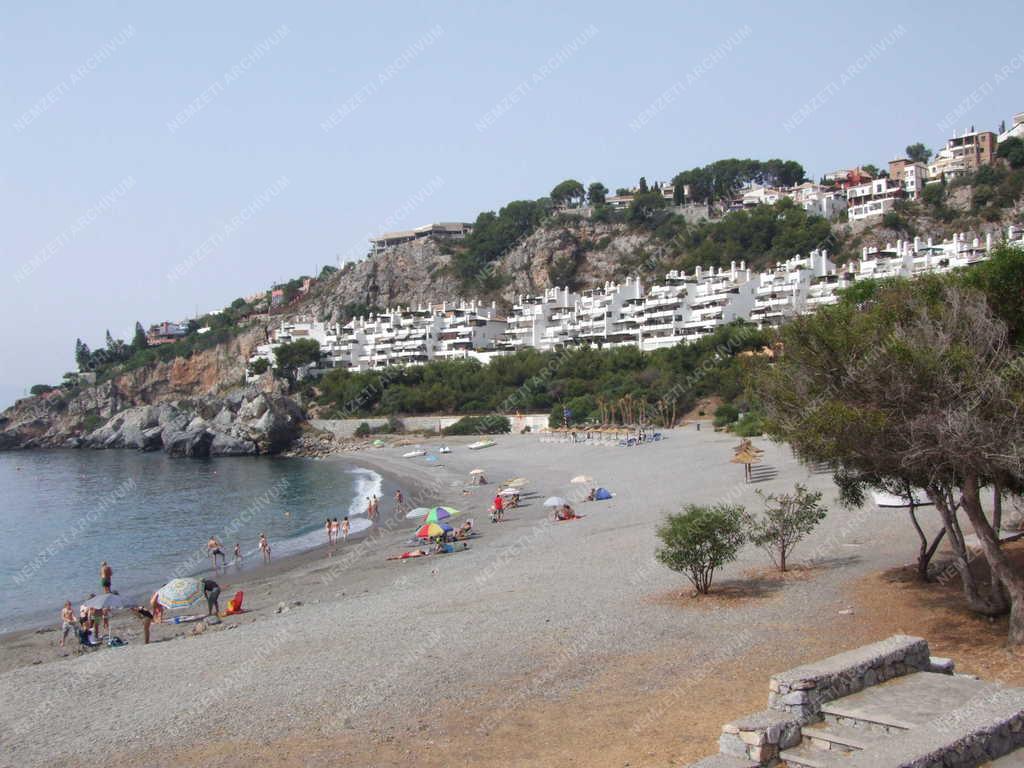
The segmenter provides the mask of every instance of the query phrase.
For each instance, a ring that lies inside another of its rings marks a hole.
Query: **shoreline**
[[[407,499],[428,495],[427,485],[422,479],[402,478],[398,468],[385,461],[364,461],[362,455],[367,451],[360,449],[317,458],[301,456],[279,457],[288,461],[323,461],[346,465],[354,469],[374,472],[380,479],[381,514],[372,527],[349,536],[348,543],[337,545],[335,557],[343,558],[351,549],[374,550],[388,545],[381,540],[395,528],[411,522],[400,518],[396,525],[390,523],[394,492],[400,488]],[[245,606],[251,604],[249,595],[284,577],[290,577],[330,558],[326,557],[327,543],[320,543],[308,548],[273,557],[271,564],[263,564],[258,554],[249,555],[241,568],[236,567],[231,560],[216,573],[209,565],[188,575],[199,578],[211,577],[222,586],[222,610],[233,593],[240,590],[246,593]],[[59,615],[61,606],[36,611],[20,626],[0,632],[0,673],[20,666],[56,659],[46,657],[51,650],[48,635],[59,639],[60,626]],[[112,635],[130,638],[137,634],[141,640],[140,623],[129,613],[123,610],[113,614],[110,623]],[[153,638],[169,639],[185,635],[193,624],[153,623],[152,628]],[[119,591],[131,605],[139,604],[147,606],[153,590],[160,586],[133,586]],[[78,642],[70,635],[63,655],[72,659]],[[206,607],[201,605],[195,609],[201,613]],[[248,457],[219,457],[229,460]],[[46,450],[77,450],[55,448]]]

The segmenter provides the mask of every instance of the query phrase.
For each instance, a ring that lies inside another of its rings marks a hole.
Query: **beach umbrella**
[[[156,596],[157,602],[168,609],[187,608],[203,600],[205,596],[202,583],[197,578],[177,578],[172,580],[159,589]]]
[[[469,472],[470,477],[471,476],[475,476],[482,475],[484,474],[484,470],[480,468],[475,468]]]
[[[462,513],[458,510],[448,507],[437,506],[429,511],[423,521],[425,523],[436,523],[457,515]]]
[[[432,508],[418,507],[411,510],[405,515],[406,519],[411,519],[422,518],[430,512]]]
[[[127,600],[119,595],[111,593],[100,593],[87,601],[83,604],[88,608],[99,610],[109,609],[114,610],[126,607],[128,604]]]
[[[751,465],[761,462],[761,453],[749,446],[745,447],[741,447],[734,455],[730,462],[742,464],[745,466],[744,472],[746,481],[752,480]]]
[[[548,507],[557,507],[568,506],[569,502],[565,499],[561,497],[554,496],[549,498],[544,502],[543,506]]]
[[[453,530],[450,526],[436,523],[427,523],[417,530],[416,534],[416,538],[426,539],[439,537]]]
[[[586,475],[579,475],[575,477],[569,482],[575,484],[585,484],[593,482],[593,477]]]

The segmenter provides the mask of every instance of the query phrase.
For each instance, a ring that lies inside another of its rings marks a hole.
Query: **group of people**
[[[215,572],[219,572],[219,569],[227,566],[227,560],[222,544],[216,536],[212,534],[207,544],[207,549]],[[269,564],[271,560],[271,548],[266,533],[262,531],[259,535],[258,548],[261,554],[264,564]],[[235,566],[242,566],[244,555],[239,542],[235,542],[233,553],[233,562]],[[220,563],[217,562],[220,557]]]
[[[372,497],[367,496],[367,502],[366,515],[370,520],[374,520],[378,516],[379,510],[379,498],[374,494]]]
[[[337,545],[339,533],[343,542],[347,540],[350,530],[350,524],[349,519],[346,515],[341,522],[336,518],[327,518],[324,525],[329,547],[333,547]]]

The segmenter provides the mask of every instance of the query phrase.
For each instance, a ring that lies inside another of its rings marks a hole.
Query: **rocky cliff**
[[[0,414],[0,450],[37,447],[61,447],[69,444],[69,440],[85,436],[118,415],[136,407],[169,404],[171,410],[157,410],[157,423],[145,416],[146,429],[162,424],[172,409],[177,415],[193,413],[192,400],[216,397],[241,388],[248,357],[265,336],[265,329],[260,325],[248,329],[228,342],[187,357],[157,363],[124,373],[93,386],[84,386],[76,390],[58,389],[40,396],[22,399]],[[274,397],[281,397],[280,384],[267,375],[256,389]],[[259,452],[265,452],[272,445],[278,450],[277,440],[252,437]],[[82,444],[97,445],[103,441],[85,440]],[[207,414],[213,406],[204,406],[201,410]],[[116,439],[109,447],[118,446]]]

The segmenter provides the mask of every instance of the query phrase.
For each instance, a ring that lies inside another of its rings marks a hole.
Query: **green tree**
[[[288,343],[282,344],[275,349],[275,356],[278,372],[285,378],[292,379],[299,367],[318,361],[320,357],[320,344],[314,339],[304,338]]]
[[[744,541],[743,524],[744,508],[736,505],[718,504],[711,506],[692,505],[685,506],[683,514],[670,514],[656,532],[663,545],[656,552],[657,559],[672,570],[684,573],[699,594],[707,594],[711,587],[715,571],[736,558]]]
[[[29,391],[31,395],[36,396],[47,393],[56,389],[52,386],[44,384],[38,384],[32,386]]]
[[[993,249],[988,259],[977,264],[962,274],[965,284],[981,291],[986,297],[990,310],[1006,324],[1011,342],[1019,348],[1024,341],[1024,248],[1004,244]]]
[[[750,515],[747,519],[749,541],[767,551],[778,569],[784,573],[787,569],[787,562],[795,546],[808,535],[826,517],[826,509],[821,503],[822,493],[809,491],[804,485],[797,483],[792,494],[764,494],[761,490],[756,491],[765,505],[762,515]]]
[[[918,162],[927,164],[932,154],[931,150],[926,147],[923,143],[918,142],[907,146],[905,150],[908,159],[914,162]]]
[[[637,224],[645,222],[658,210],[667,207],[668,203],[660,192],[655,191],[639,192],[634,197],[627,212],[627,217],[630,222]]]
[[[269,361],[264,358],[259,358],[249,365],[249,371],[251,375],[258,376],[264,373],[269,369],[270,365]]]
[[[557,205],[567,205],[572,206],[582,202],[585,193],[583,184],[575,179],[568,179],[561,182],[552,189],[550,195],[551,201]]]
[[[645,177],[641,176],[639,182],[637,192],[640,194],[644,194],[650,191]]]
[[[148,348],[148,342],[145,330],[140,322],[136,321],[135,326],[132,344],[132,351],[135,352]]]
[[[592,205],[604,205],[606,201],[608,190],[602,182],[592,182],[588,188],[587,197]]]
[[[881,176],[881,172],[878,167],[872,164],[865,164],[860,166],[862,170],[873,178],[878,178]]]
[[[86,371],[88,368],[91,356],[91,352],[87,344],[85,344],[80,338],[76,339],[75,352],[75,360],[78,367],[79,371]]]
[[[990,521],[981,507],[980,489],[986,485],[1018,494],[1024,487],[1024,372],[1019,355],[1009,343],[1006,325],[993,315],[983,294],[962,286],[959,278],[930,277],[881,285],[870,301],[857,307],[845,301],[810,316],[793,319],[781,328],[782,355],[756,386],[773,436],[788,441],[796,453],[807,460],[824,462],[853,477],[871,483],[882,480],[924,489],[941,517],[950,544],[961,567],[970,561],[956,515],[959,505],[973,528],[994,579],[986,595],[967,566],[959,570],[968,607],[987,616],[1004,612],[1009,596],[1011,644],[1024,643],[1024,579],[999,545],[997,517]]]
[[[1000,143],[997,154],[998,157],[1007,160],[1012,169],[1019,169],[1024,167],[1024,140],[1018,137],[1011,137]]]
[[[739,417],[739,409],[734,405],[730,403],[725,403],[718,406],[714,414],[713,424],[717,427],[725,427],[734,423]]]

